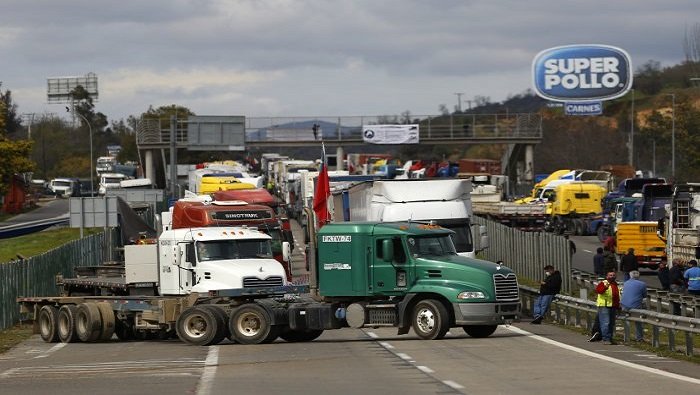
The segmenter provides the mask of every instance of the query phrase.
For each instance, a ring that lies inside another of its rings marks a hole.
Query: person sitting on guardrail
[[[674,258],[672,261],[672,265],[669,270],[670,288],[670,292],[680,294],[685,294],[685,281],[683,276],[684,272],[684,263],[678,258]],[[672,308],[672,314],[677,315],[681,315],[681,307],[680,303],[675,302],[671,302]]]
[[[606,279],[598,283],[595,290],[597,294],[598,317],[600,324],[601,335],[605,345],[611,345],[615,344],[614,337],[616,313],[620,306],[620,293],[618,285],[616,281],[616,271],[608,271],[606,274]]]
[[[690,260],[688,263],[689,268],[685,271],[683,276],[686,282],[687,286],[687,290],[689,294],[694,295],[700,295],[700,266],[699,268],[696,260]]]
[[[531,324],[541,324],[547,313],[555,295],[561,291],[562,278],[560,272],[551,265],[546,265],[544,268],[546,279],[540,283],[540,291],[533,308],[533,312],[534,318]]]
[[[624,285],[620,302],[623,311],[628,311],[632,309],[645,309],[644,303],[647,296],[647,286],[645,282],[639,280],[640,273],[637,269],[630,272],[630,279],[624,282]],[[638,321],[635,324],[635,341],[639,342],[643,342],[643,324]]]

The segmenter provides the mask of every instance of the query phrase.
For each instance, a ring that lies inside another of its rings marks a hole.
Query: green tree
[[[4,195],[7,191],[11,177],[16,174],[33,171],[34,167],[34,163],[28,158],[32,148],[31,142],[27,140],[11,140],[7,137],[8,113],[7,105],[5,100],[0,100],[0,159],[0,190],[0,195]]]
[[[644,93],[652,95],[660,92],[663,87],[662,78],[662,74],[660,62],[654,60],[650,60],[639,68],[637,70],[634,77],[634,87]]]

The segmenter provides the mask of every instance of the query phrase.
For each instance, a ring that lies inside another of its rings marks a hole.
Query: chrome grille
[[[243,284],[244,288],[255,288],[264,287],[283,286],[283,278],[279,276],[273,276],[262,279],[255,277],[243,277]]]
[[[518,287],[517,278],[514,273],[510,273],[506,275],[504,275],[496,272],[493,277],[495,292],[497,301],[515,301],[519,300],[519,291]]]

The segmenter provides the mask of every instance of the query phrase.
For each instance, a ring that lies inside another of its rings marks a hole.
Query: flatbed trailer
[[[177,337],[186,342],[198,345],[209,345],[219,343],[226,337],[233,338],[229,329],[233,311],[245,305],[265,306],[264,311],[272,312],[285,305],[294,304],[300,306],[311,303],[310,299],[299,295],[308,294],[309,287],[304,285],[288,285],[290,286],[251,288],[213,291],[208,294],[191,294],[187,296],[149,296],[145,295],[123,296],[102,296],[94,295],[72,296],[22,297],[17,299],[23,319],[34,321],[34,333],[39,333],[45,342],[86,342],[109,341],[116,335],[119,340],[131,340],[164,339]],[[260,328],[243,319],[237,330],[250,335],[260,332]],[[278,336],[287,337],[295,334],[280,334],[282,327],[276,328],[266,336],[272,337],[271,341]],[[268,323],[268,330],[284,321],[280,318]]]

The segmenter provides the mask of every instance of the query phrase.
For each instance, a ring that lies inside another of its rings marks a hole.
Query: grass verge
[[[38,255],[52,249],[60,246],[70,241],[75,240],[80,238],[80,230],[69,228],[58,228],[12,238],[0,240],[0,263],[10,261],[16,259],[18,254],[26,258]],[[88,235],[101,231],[101,228],[91,228],[86,230],[85,234]]]
[[[18,324],[13,327],[2,331],[0,331],[0,354],[7,352],[9,350],[18,344],[28,339],[32,336],[32,324]]]

